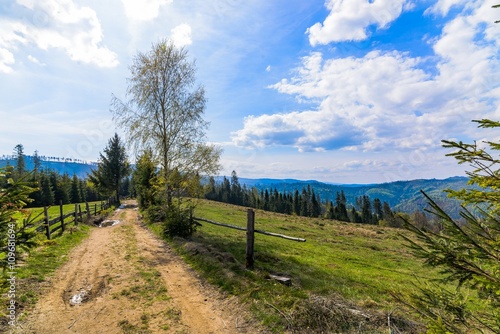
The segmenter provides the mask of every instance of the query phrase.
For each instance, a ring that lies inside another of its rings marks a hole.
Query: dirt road
[[[126,209],[116,211],[112,218],[120,221],[116,226],[96,228],[86,240],[71,252],[68,262],[56,272],[50,284],[25,322],[20,324],[19,333],[87,333],[253,333],[258,332],[250,323],[250,317],[236,301],[223,295],[202,280],[163,242],[146,229],[138,219],[138,212],[130,202]]]

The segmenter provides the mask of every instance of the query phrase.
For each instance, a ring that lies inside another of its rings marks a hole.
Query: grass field
[[[29,219],[30,230],[34,230],[44,224],[44,207],[37,207],[35,208],[29,208],[23,210],[25,212],[16,214],[14,217],[16,219],[20,222],[25,219]],[[54,205],[47,208],[47,212],[50,220],[52,220],[60,217],[60,205]],[[98,213],[101,208],[101,202],[100,201],[96,202],[89,202],[89,209],[93,215],[96,210]],[[75,212],[75,204],[66,204],[62,206],[63,210],[63,215],[69,214]],[[74,217],[70,216],[64,219],[65,224],[70,224],[74,222]],[[58,229],[61,225],[60,221],[56,221],[58,222],[51,224],[51,230]],[[79,206],[84,213],[86,209],[86,203],[80,203]],[[61,231],[59,228],[59,233],[59,235]]]
[[[48,213],[50,217],[54,218],[60,215],[60,210],[59,205],[53,205],[48,208]],[[39,216],[41,220],[43,217],[43,207],[38,207],[36,208],[32,208],[26,209],[27,211],[32,213],[32,215],[37,216]],[[75,204],[67,204],[63,205],[63,214],[68,214],[66,213],[74,212],[75,208]],[[97,209],[99,210],[101,204],[100,200],[95,202],[89,202],[89,206],[92,212],[94,211],[94,205],[97,204]],[[80,203],[82,211],[86,210],[85,209],[85,203]]]
[[[210,281],[220,286],[227,292],[241,297],[245,302],[250,303],[257,316],[266,324],[278,332],[288,329],[306,329],[312,332],[388,332],[386,316],[393,313],[395,323],[399,321],[401,327],[407,327],[405,332],[417,332],[423,328],[405,320],[415,319],[403,306],[396,303],[391,293],[400,294],[412,288],[412,283],[417,279],[425,280],[438,276],[436,272],[422,266],[421,262],[411,255],[398,234],[406,232],[395,229],[276,214],[257,210],[255,217],[255,228],[268,231],[308,239],[305,243],[296,242],[259,234],[255,235],[255,270],[244,270],[246,236],[245,232],[203,223],[190,241],[175,239],[174,244],[187,260]],[[202,200],[196,208],[195,217],[246,227],[246,208]],[[280,274],[292,278],[292,287],[287,287],[269,279],[269,274]],[[332,327],[334,322],[340,322],[339,317],[348,322],[339,327]],[[152,225],[157,233],[161,233],[159,225]],[[339,314],[330,314],[337,306]],[[361,313],[370,317],[354,317]],[[355,319],[345,320],[352,314]]]

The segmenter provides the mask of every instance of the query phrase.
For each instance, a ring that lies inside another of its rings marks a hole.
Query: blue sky
[[[124,98],[131,59],[140,51],[146,51],[161,38],[171,38],[177,45],[186,47],[191,58],[196,60],[198,82],[205,86],[207,101],[205,118],[212,123],[206,139],[223,147],[221,174],[229,175],[235,169],[241,177],[263,177],[309,179],[340,183],[369,183],[463,175],[466,166],[458,166],[441,146],[441,139],[472,141],[499,140],[499,133],[477,129],[471,119],[490,118],[500,120],[499,53],[500,25],[492,23],[500,17],[500,10],[490,8],[496,1],[439,0],[435,1],[375,0],[273,0],[106,0],[5,0],[0,3],[0,154],[10,154],[16,144],[22,143],[28,155],[37,150],[43,155],[95,160],[116,130],[109,109],[111,94]]]

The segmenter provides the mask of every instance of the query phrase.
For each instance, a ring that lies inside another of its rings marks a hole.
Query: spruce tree
[[[24,148],[22,144],[19,144],[15,146],[14,150],[14,154],[16,158],[15,178],[18,179],[22,178],[26,172],[26,165],[24,153]]]
[[[130,174],[130,167],[124,145],[116,133],[108,142],[108,144],[104,150],[104,154],[100,152],[100,157],[97,169],[93,171],[89,176],[89,178],[98,188],[104,195],[113,196],[117,204],[121,203],[119,198],[121,182]]]
[[[486,141],[486,148],[476,143],[468,144],[461,142],[443,141],[443,146],[455,150],[447,155],[456,158],[459,164],[467,163],[474,169],[466,173],[470,176],[469,183],[476,187],[455,191],[449,191],[450,195],[463,201],[464,205],[461,215],[463,222],[454,219],[426,194],[430,207],[427,211],[437,217],[442,227],[441,232],[434,232],[406,221],[406,227],[413,232],[416,239],[405,237],[415,254],[424,259],[426,264],[439,268],[444,277],[445,285],[438,282],[421,288],[418,293],[411,294],[409,303],[426,318],[430,320],[430,326],[435,333],[500,333],[500,192],[500,161],[497,157],[500,149],[500,142]],[[477,121],[480,128],[500,128],[500,122],[485,119]],[[452,291],[448,287],[452,284],[456,286]]]

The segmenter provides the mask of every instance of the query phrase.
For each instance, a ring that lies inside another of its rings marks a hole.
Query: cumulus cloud
[[[102,45],[103,33],[100,23],[94,10],[89,7],[76,5],[72,0],[48,0],[44,1],[24,0],[17,0],[17,3],[27,9],[32,17],[31,21],[23,19],[5,19],[0,25],[0,48],[2,56],[0,54],[0,67],[4,72],[12,70],[11,66],[14,62],[15,51],[20,47],[34,45],[42,50],[55,49],[63,50],[72,60],[101,67],[113,67],[118,65],[117,55]]]
[[[171,39],[176,46],[180,47],[192,44],[191,34],[192,32],[191,27],[187,24],[182,24],[177,26],[171,30]]]
[[[451,8],[455,6],[460,6],[467,3],[470,0],[438,0],[433,6],[429,8],[426,12],[427,13],[439,14],[444,16],[447,15]]]
[[[302,112],[294,112],[286,114],[262,115],[257,117],[253,116],[246,117],[244,121],[244,128],[231,134],[234,142],[237,146],[255,147],[278,146],[290,146],[295,147],[300,151],[319,151],[335,149],[347,146],[355,145],[360,143],[361,131],[356,127],[351,125],[342,117],[326,111],[306,111]]]
[[[314,46],[318,44],[327,44],[331,42],[352,41],[364,40],[368,37],[367,28],[372,25],[376,25],[379,28],[384,28],[401,15],[403,9],[412,7],[404,7],[407,1],[403,0],[380,0],[376,1],[356,0],[327,0],[326,5],[330,12],[328,16],[323,23],[316,23],[307,30],[309,37],[310,44]]]
[[[124,7],[126,16],[132,20],[141,21],[146,21],[154,19],[158,17],[159,13],[161,7],[169,4],[173,2],[173,0],[121,0]]]
[[[316,52],[304,58],[294,77],[283,80],[269,87],[283,94],[295,95],[299,100],[318,101],[318,110],[246,117],[242,130],[233,133],[233,142],[239,146],[259,147],[270,145],[294,146],[300,150],[329,150],[334,149],[376,151],[384,149],[405,150],[425,150],[439,147],[441,139],[451,138],[452,134],[465,134],[471,119],[500,116],[500,110],[497,106],[500,99],[498,45],[498,32],[492,29],[493,21],[485,13],[486,4],[481,4],[468,15],[459,15],[444,26],[442,33],[433,44],[435,55],[429,58],[413,57],[407,53],[396,51],[373,51],[360,58],[353,57],[325,59],[322,53]]]
[[[9,66],[15,63],[14,55],[8,50],[4,48],[0,48],[0,73],[10,73],[14,70]]]

